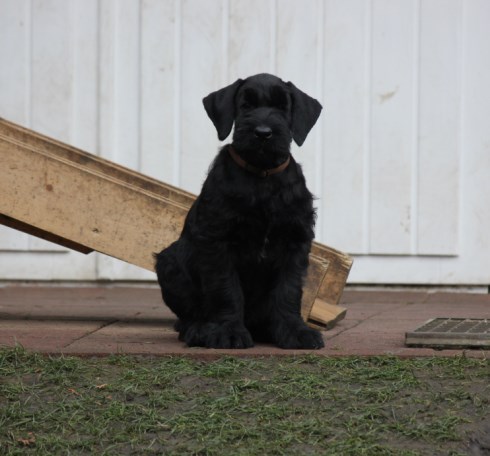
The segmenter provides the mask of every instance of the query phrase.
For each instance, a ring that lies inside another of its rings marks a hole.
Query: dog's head
[[[316,122],[320,114],[322,107],[319,102],[300,90],[291,82],[286,83],[276,76],[264,73],[252,76],[244,80],[240,79],[228,86],[210,94],[202,100],[207,113],[217,130],[219,139],[224,140],[230,133],[234,124],[233,144],[235,149],[255,161],[264,162],[266,155],[271,159],[289,153],[290,144],[293,139],[301,147],[309,132]]]

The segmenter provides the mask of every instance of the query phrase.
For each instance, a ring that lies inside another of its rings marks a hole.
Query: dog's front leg
[[[210,348],[245,348],[253,346],[253,341],[249,331],[245,328],[243,320],[244,310],[244,298],[239,278],[231,260],[231,256],[225,242],[210,242],[198,247],[196,258],[196,266],[200,278],[202,294],[202,300],[201,317],[199,321],[195,321],[187,329],[183,340],[190,346],[204,346]]]
[[[287,349],[318,349],[325,346],[320,332],[308,327],[301,317],[301,305],[303,280],[308,264],[308,246],[301,246],[300,248],[288,250],[279,269],[275,285],[269,296],[271,331],[273,340],[279,347]]]

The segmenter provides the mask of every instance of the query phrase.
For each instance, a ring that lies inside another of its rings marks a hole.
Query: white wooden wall
[[[0,0],[0,116],[14,121],[196,193],[219,146],[215,132],[202,107],[202,97],[236,79],[260,72],[271,72],[294,83],[324,104],[323,115],[302,148],[294,148],[295,157],[303,163],[310,189],[318,196],[317,240],[356,255],[351,281],[362,283],[415,283],[490,284],[490,9],[489,0]],[[106,257],[92,255],[85,257],[0,226],[0,279],[149,279],[154,275]]]

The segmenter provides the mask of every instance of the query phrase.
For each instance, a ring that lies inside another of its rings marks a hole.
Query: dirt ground
[[[38,455],[66,454],[275,455],[486,455],[490,455],[490,367],[487,360],[452,358],[401,359],[394,357],[361,358],[357,357],[333,358],[313,356],[242,359],[227,357],[210,363],[179,357],[162,358],[119,356],[98,358],[48,357],[30,353],[18,347],[0,349],[0,453],[7,455],[32,453]]]

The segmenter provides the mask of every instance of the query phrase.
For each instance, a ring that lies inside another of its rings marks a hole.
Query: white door
[[[350,281],[363,283],[490,284],[490,128],[490,3],[485,1],[436,0],[426,1],[374,0],[370,2],[358,2],[359,8],[352,8],[352,2],[328,2],[331,7],[326,16],[326,47],[324,67],[329,74],[323,97],[329,109],[324,119],[324,209],[323,240],[355,254],[356,258]]]
[[[355,255],[351,283],[490,284],[490,113],[490,2],[483,0],[261,0],[0,0],[0,116],[17,122],[170,183],[197,193],[219,145],[215,132],[202,107],[201,97],[239,78],[262,71],[275,73],[319,99],[325,107],[322,116],[302,148],[293,151],[303,165],[309,185],[318,198],[317,240]],[[152,279],[155,275],[106,257],[68,252],[2,227],[0,234],[0,279]]]

